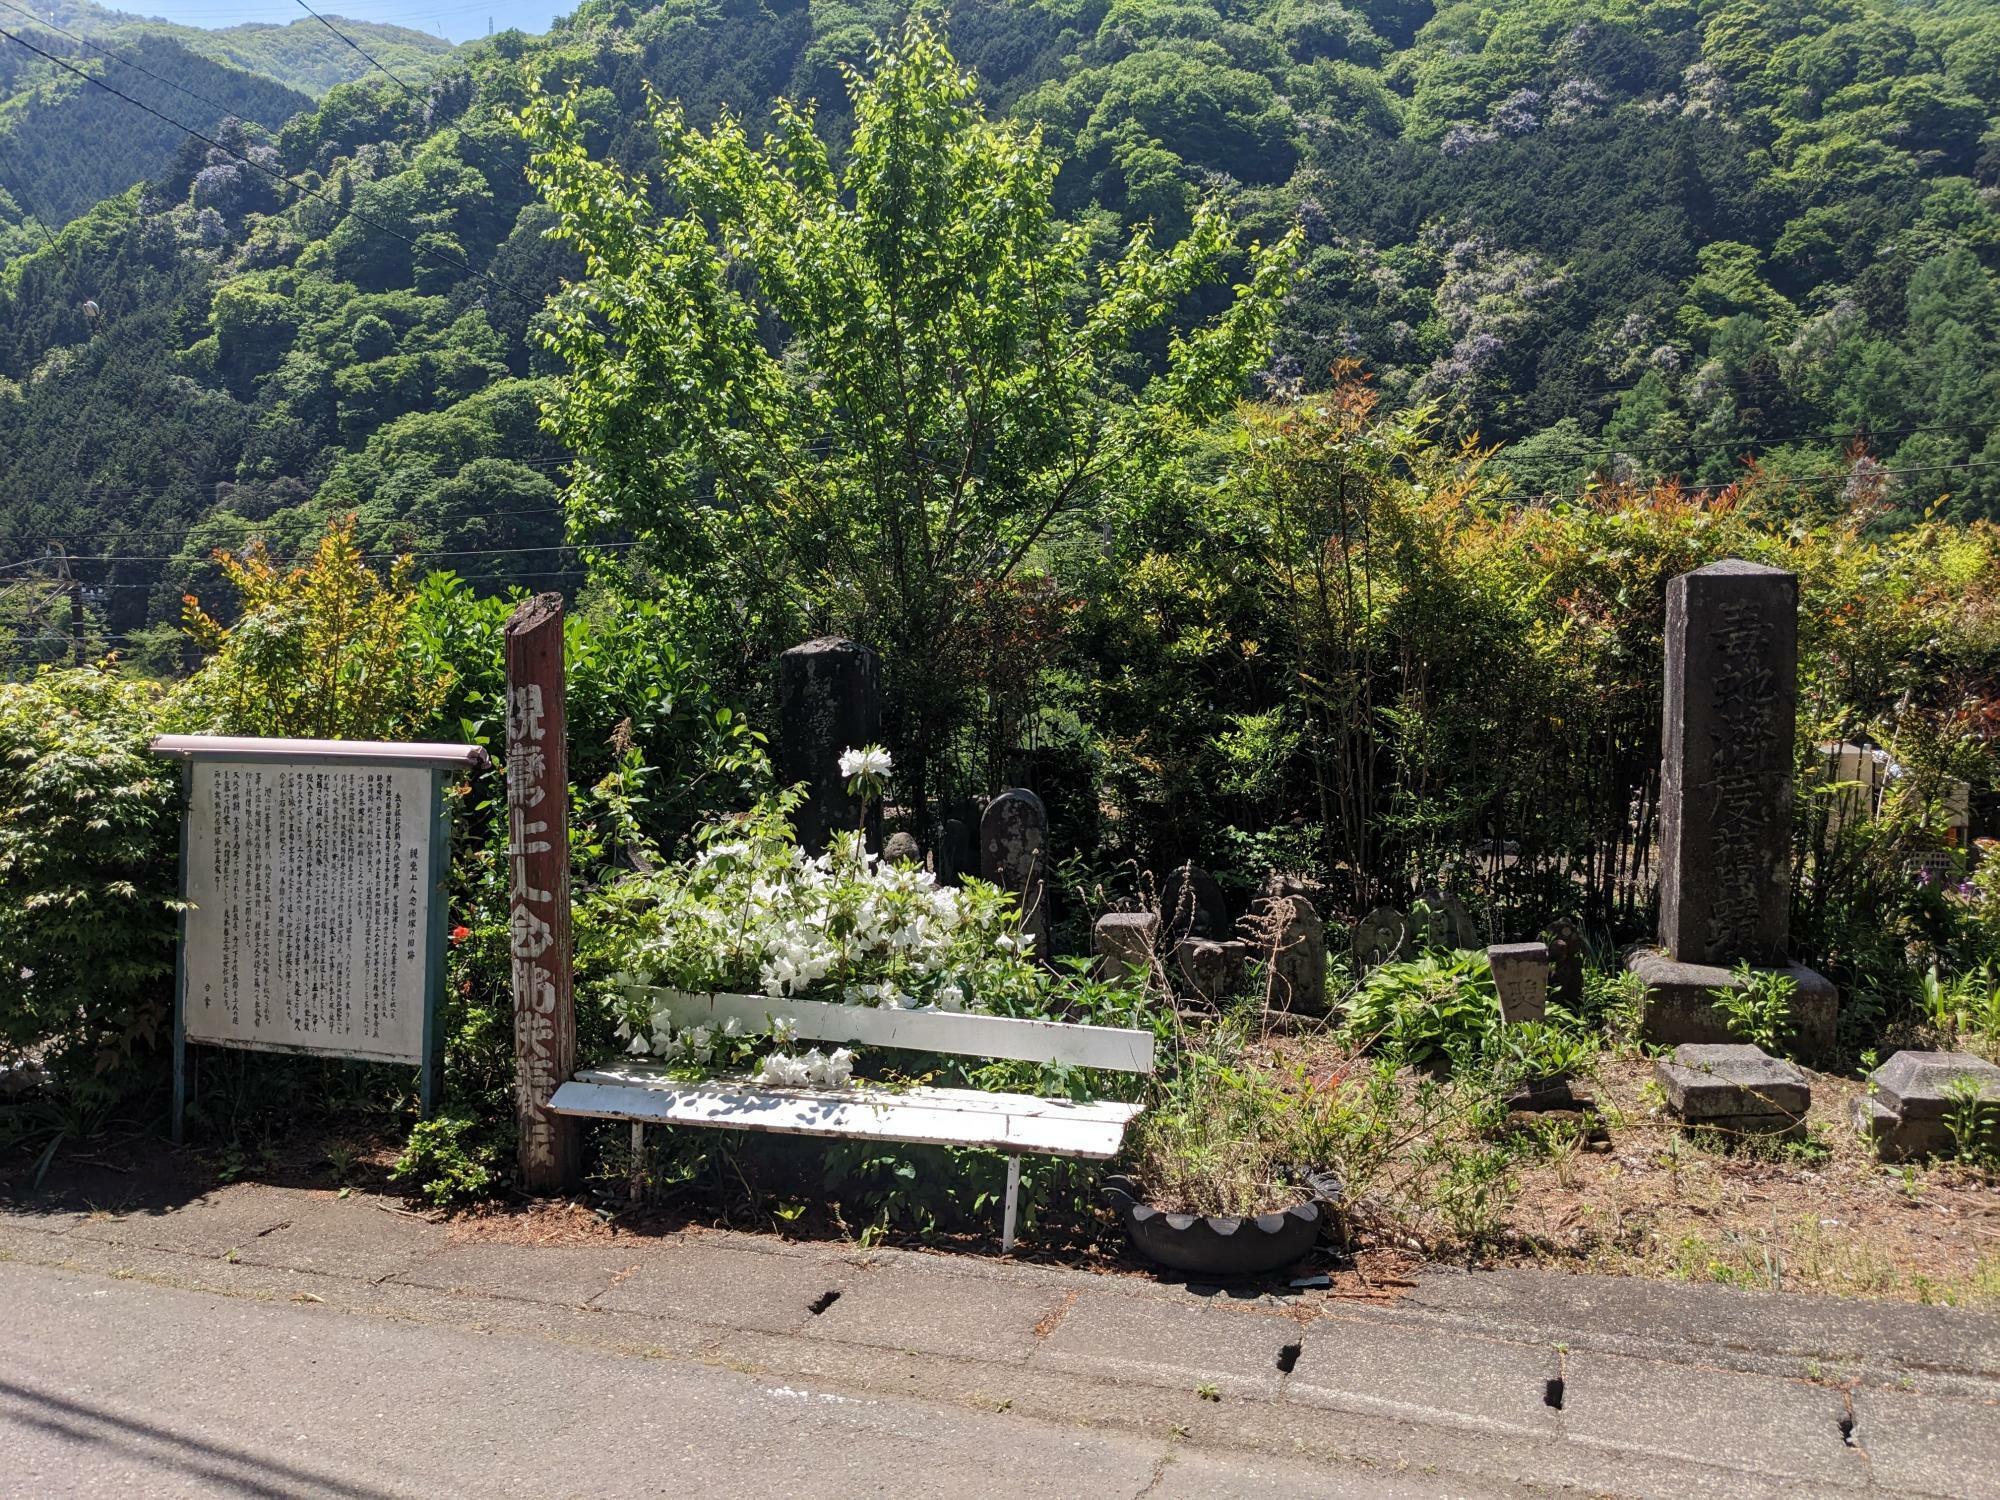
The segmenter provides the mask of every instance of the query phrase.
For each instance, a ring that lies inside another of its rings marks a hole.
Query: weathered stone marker
[[[1241,940],[1220,941],[1197,937],[1180,939],[1174,947],[1176,966],[1196,997],[1212,1006],[1218,1004],[1241,989],[1246,967],[1253,955],[1251,945]]]
[[[1481,945],[1479,928],[1462,899],[1450,892],[1433,890],[1422,894],[1413,908],[1410,922],[1418,947],[1474,950]]]
[[[573,1073],[576,1065],[568,839],[563,604],[560,594],[546,593],[524,601],[510,615],[503,636],[507,688],[506,769],[510,878],[509,919],[516,1048],[516,1104],[522,1184],[532,1194],[572,1192],[580,1182],[582,1135],[577,1121],[548,1111],[550,1095]]]
[[[1958,1052],[1905,1051],[1895,1053],[1869,1076],[1872,1091],[1855,1099],[1852,1114],[1857,1129],[1872,1142],[1881,1160],[1891,1161],[1952,1152],[1971,1145],[2000,1153],[2000,1068],[1976,1055]],[[1975,1141],[1960,1142],[1954,1134],[1953,1120],[1974,1125]],[[1970,1103],[1953,1095],[1961,1092],[1977,1102]]]
[[[1811,1091],[1807,1076],[1791,1063],[1771,1057],[1757,1046],[1737,1044],[1683,1044],[1669,1057],[1655,1061],[1656,1077],[1665,1092],[1668,1109],[1686,1124],[1732,1133],[1804,1138]]]
[[[1177,942],[1190,936],[1220,941],[1229,939],[1232,934],[1227,900],[1219,884],[1209,872],[1188,862],[1170,871],[1160,886],[1161,915],[1170,941]]]
[[[1258,929],[1256,948],[1272,947],[1258,955],[1271,963],[1270,1002],[1274,1008],[1302,1015],[1322,1015],[1327,1010],[1327,952],[1324,923],[1301,883],[1274,876],[1253,905],[1254,926]]]
[[[1833,1046],[1837,996],[1830,982],[1811,970],[1787,964],[1793,752],[1797,695],[1797,578],[1779,569],[1730,559],[1675,577],[1668,589],[1660,810],[1659,947],[1635,953],[1628,963],[1648,986],[1641,1031],[1650,1042],[1723,1042],[1731,1039],[1725,1020],[1713,1003],[1713,990],[1735,985],[1730,969],[1739,961],[1786,969],[1796,986],[1792,1018],[1803,1049],[1823,1057]]]
[[[967,876],[976,874],[978,869],[978,852],[972,828],[974,820],[968,805],[966,817],[952,816],[945,819],[940,830],[936,847],[937,872],[940,883],[957,886]]]
[[[1548,945],[1537,942],[1491,945],[1486,950],[1498,996],[1502,1020],[1507,1023],[1542,1022],[1546,1016],[1551,961]]]
[[[922,851],[915,836],[906,831],[899,831],[890,836],[884,845],[882,857],[886,863],[922,865]]]
[[[1356,922],[1352,930],[1352,953],[1357,973],[1363,974],[1385,963],[1411,957],[1414,947],[1409,919],[1395,908],[1383,906],[1372,910]]]
[[[1660,815],[1660,946],[1677,962],[1728,965],[1746,959],[1758,966],[1779,966],[1786,958],[1797,658],[1797,579],[1781,569],[1725,560],[1677,577],[1669,583]]]
[[[824,637],[798,644],[780,655],[776,713],[775,769],[781,785],[807,784],[808,795],[795,820],[799,843],[810,852],[823,851],[833,833],[857,828],[861,812],[837,766],[841,752],[877,742],[880,737],[879,675],[876,654],[867,647],[842,637]]]
[[[988,804],[981,820],[981,874],[984,879],[1015,895],[1020,907],[1024,935],[1032,939],[1032,955],[1046,963],[1049,959],[1049,918],[1046,875],[1047,812],[1040,798],[1030,789],[1014,788],[1002,792]]]
[[[1099,917],[1093,927],[1093,945],[1097,977],[1108,980],[1126,980],[1136,967],[1147,976],[1142,982],[1150,985],[1154,953],[1160,928],[1159,915],[1146,911],[1108,912]]]
[[[1559,1006],[1574,1014],[1579,1014],[1583,999],[1583,988],[1585,945],[1580,928],[1575,923],[1565,920],[1557,922],[1548,934],[1547,943],[1550,957],[1549,996]]]

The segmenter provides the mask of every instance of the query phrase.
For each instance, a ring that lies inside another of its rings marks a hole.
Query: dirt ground
[[[1329,1295],[1360,1300],[1391,1300],[1423,1258],[1729,1284],[1741,1287],[2000,1308],[2000,1177],[1949,1163],[1888,1166],[1876,1161],[1847,1123],[1849,1105],[1865,1086],[1854,1079],[1814,1073],[1808,1140],[1798,1145],[1721,1145],[1686,1137],[1663,1112],[1649,1061],[1606,1055],[1588,1087],[1611,1137],[1608,1151],[1568,1144],[1521,1160],[1495,1234],[1480,1247],[1407,1245],[1365,1229],[1352,1253],[1324,1249],[1284,1277],[1325,1274]],[[78,1144],[59,1152],[40,1192],[34,1186],[39,1152],[0,1153],[0,1203],[67,1194],[110,1208],[183,1199],[239,1177],[340,1190],[373,1198],[385,1210],[441,1220],[454,1240],[554,1245],[726,1227],[780,1232],[769,1215],[691,1198],[635,1209],[605,1187],[568,1203],[506,1200],[445,1213],[404,1198],[387,1176],[398,1144],[376,1129],[346,1130],[330,1124],[320,1131],[303,1128],[249,1159],[227,1150],[172,1151],[151,1135]],[[1024,1238],[1021,1257],[1119,1275],[1156,1275],[1158,1270],[1136,1257],[1108,1217],[1059,1242]],[[889,1243],[951,1254],[997,1255],[997,1236],[972,1234],[920,1239],[892,1234]],[[800,1238],[851,1239],[847,1227],[810,1214],[783,1231]]]
[[[2000,1308],[2000,1178],[1947,1162],[1891,1167],[1877,1161],[1848,1123],[1849,1106],[1865,1085],[1854,1079],[1815,1073],[1807,1140],[1795,1145],[1727,1144],[1686,1136],[1665,1113],[1649,1061],[1607,1055],[1588,1085],[1611,1138],[1608,1151],[1569,1145],[1517,1165],[1515,1194],[1492,1241],[1453,1259],[1848,1296]],[[692,1205],[632,1211],[617,1204],[515,1204],[466,1209],[449,1216],[454,1238],[563,1243],[699,1227],[705,1216]],[[1366,1234],[1354,1255],[1325,1255],[1300,1272],[1329,1274],[1334,1294],[1363,1299],[1393,1296],[1418,1258],[1407,1249]],[[1097,1238],[1021,1248],[1023,1256],[1118,1274],[1153,1274],[1109,1224]],[[952,1235],[927,1246],[945,1253],[997,1254],[990,1240]],[[800,1224],[791,1232],[839,1238],[837,1225]]]
[[[1877,1161],[1848,1123],[1851,1101],[1866,1088],[1859,1080],[1814,1073],[1807,1142],[1794,1146],[1720,1146],[1688,1138],[1663,1113],[1650,1061],[1606,1058],[1594,1087],[1612,1140],[1608,1153],[1569,1149],[1519,1171],[1520,1193],[1506,1217],[1499,1257],[1511,1261],[1606,1273],[1725,1283],[1737,1286],[1980,1306],[2000,1305],[2000,1178],[1953,1164],[1889,1166]]]

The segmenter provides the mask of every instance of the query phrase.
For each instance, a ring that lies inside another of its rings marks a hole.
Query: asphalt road
[[[1424,1496],[1501,1493],[1371,1468],[1301,1464],[896,1397],[845,1394],[711,1366],[626,1356],[555,1339],[488,1333],[285,1303],[269,1303],[36,1266],[0,1264],[0,1497],[301,1497],[305,1500],[382,1500],[455,1496],[851,1496],[1164,1497],[1206,1495]]]

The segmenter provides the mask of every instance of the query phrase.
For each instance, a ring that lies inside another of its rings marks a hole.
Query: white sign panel
[[[184,1014],[188,1041],[329,1053],[385,1061],[422,1062],[430,920],[432,773],[429,768],[195,761],[188,818]]]

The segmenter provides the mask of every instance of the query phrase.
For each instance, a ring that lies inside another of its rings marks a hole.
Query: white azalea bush
[[[1013,897],[982,881],[943,887],[926,869],[889,864],[867,850],[860,832],[837,834],[827,852],[810,856],[796,844],[786,817],[794,799],[784,795],[698,832],[696,860],[650,878],[638,894],[642,904],[629,941],[626,981],[695,993],[723,992],[765,995],[781,1024],[784,1000],[801,999],[902,1009],[985,1010],[1028,1015],[1045,1011],[1051,980],[1030,954]],[[732,1025],[676,1029],[666,1010],[620,995],[617,1033],[631,1055],[654,1057],[691,1072],[754,1066],[759,1081],[790,1086],[842,1087],[852,1078],[854,1057],[847,1049],[796,1054],[780,1023],[775,1034],[745,1035]],[[849,752],[842,771],[871,779],[887,769],[883,752]],[[857,759],[868,753],[883,755],[880,767]]]

